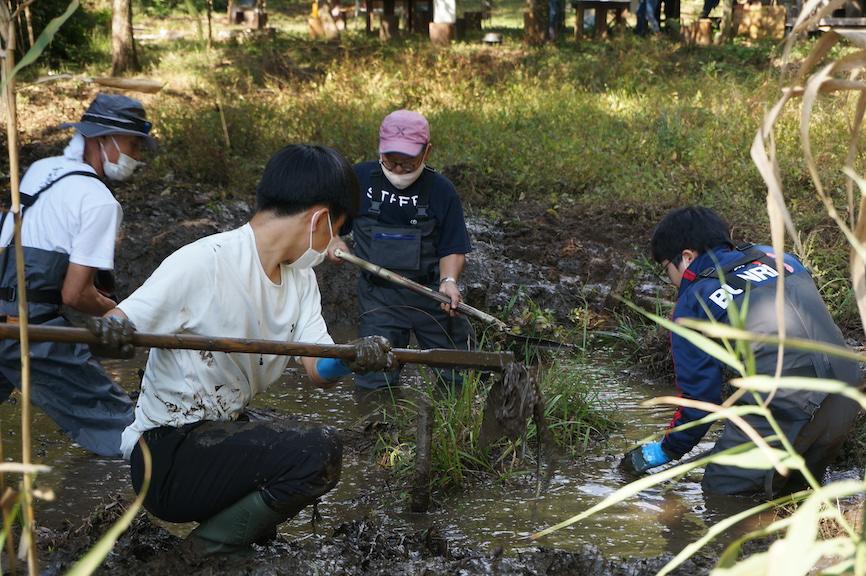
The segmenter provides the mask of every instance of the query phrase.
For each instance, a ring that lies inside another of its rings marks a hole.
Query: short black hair
[[[300,213],[314,205],[323,204],[329,208],[332,220],[344,215],[352,217],[357,213],[360,193],[358,181],[350,163],[336,150],[325,146],[304,144],[291,144],[276,152],[268,161],[256,190],[256,212],[273,211],[279,216],[289,216]]]
[[[702,253],[721,245],[733,246],[728,223],[713,210],[702,206],[689,206],[671,211],[661,220],[654,230],[651,241],[652,258],[660,263],[666,260],[672,260],[685,250],[689,249]]]

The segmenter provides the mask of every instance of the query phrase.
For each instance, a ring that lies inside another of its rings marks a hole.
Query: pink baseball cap
[[[423,151],[430,138],[429,125],[424,116],[416,112],[401,109],[391,113],[383,119],[379,132],[379,154],[396,153],[404,154],[408,156],[416,156]]]

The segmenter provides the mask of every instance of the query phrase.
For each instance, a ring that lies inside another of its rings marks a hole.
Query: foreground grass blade
[[[729,568],[716,568],[711,572],[711,576],[753,576],[761,574],[767,574],[769,565],[769,552],[761,552],[750,556],[741,562]]]
[[[13,69],[10,75],[0,87],[1,91],[5,92],[5,82],[11,81],[21,69],[33,63],[50,43],[61,26],[69,19],[79,6],[79,0],[72,0],[63,14],[51,20],[39,36],[34,45],[22,57]]]
[[[617,490],[602,501],[589,509],[564,521],[530,536],[530,540],[535,540],[580,521],[629,498],[642,491],[664,482],[686,474],[691,470],[705,465],[712,462],[734,465],[746,468],[770,468],[771,465],[762,449],[754,448],[750,442],[697,460],[662,470],[649,476],[643,477]],[[784,451],[773,449],[786,466],[793,469],[801,467],[802,463]]]
[[[0,463],[0,472],[9,473],[43,473],[51,471],[51,467],[39,464],[31,464],[27,465],[19,463],[9,462]]]
[[[703,351],[729,366],[742,375],[746,375],[746,369],[742,362],[733,354],[717,343],[696,331],[657,315],[642,309],[633,303],[623,300],[626,305],[658,324],[672,332],[680,336]]]
[[[721,420],[726,420],[732,415],[758,415],[763,416],[767,414],[767,408],[754,405],[739,405],[735,406],[730,406],[714,412],[710,412],[706,417],[670,428],[663,429],[640,440],[637,444],[642,444],[653,441],[666,435],[671,432],[678,432],[683,431]],[[667,404],[673,404],[672,400],[678,399],[678,397],[660,397],[648,400],[642,403],[642,406],[653,406]]]
[[[831,541],[819,541],[819,519],[826,500],[832,500],[863,492],[865,484],[861,481],[840,481],[821,488],[802,504],[792,516],[792,522],[784,538],[773,545],[771,549],[775,573],[796,576],[806,576],[815,564],[827,552],[822,548]],[[844,557],[850,556],[854,550],[854,543],[852,539],[857,534],[849,534],[844,539],[850,548],[847,552],[837,551]],[[833,507],[834,511],[838,514],[838,507]],[[837,545],[841,539],[836,539]]]
[[[760,392],[769,392],[777,388],[781,388],[825,392],[829,394],[838,394],[858,402],[862,408],[866,411],[866,395],[855,388],[837,380],[813,378],[809,377],[785,377],[778,379],[763,375],[757,375],[744,378],[735,378],[730,381],[730,385]]]
[[[701,332],[712,338],[722,338],[772,344],[783,344],[791,348],[823,353],[860,362],[866,362],[866,354],[857,353],[845,347],[810,340],[795,338],[787,338],[783,339],[771,334],[761,334],[739,329],[723,323],[714,323],[688,318],[677,319],[678,324]]]
[[[659,571],[658,576],[665,576],[671,572],[696,553],[708,543],[739,522],[754,515],[783,504],[801,501],[809,495],[811,491],[805,490],[756,506],[725,519],[711,527],[704,536],[687,546]]]
[[[860,481],[840,481],[826,486],[812,493],[805,503],[792,515],[742,537],[729,545],[720,557],[718,567],[724,569],[732,569],[736,567],[735,563],[744,543],[750,540],[766,536],[784,529],[789,529],[786,539],[792,535],[797,542],[794,547],[796,551],[787,553],[797,557],[801,548],[806,552],[811,546],[804,546],[803,541],[812,533],[809,527],[794,527],[805,522],[805,518],[812,520],[816,530],[820,519],[841,517],[837,507],[830,505],[835,499],[862,492],[864,488],[864,483]],[[714,571],[713,574],[738,574],[741,572]],[[782,539],[773,545],[776,546],[784,545]],[[809,559],[798,557],[801,562],[806,563]],[[807,568],[813,566],[813,561]]]
[[[145,468],[143,482],[139,494],[123,515],[106,533],[86,555],[77,562],[67,574],[67,576],[89,576],[99,567],[114,546],[117,540],[128,527],[137,515],[143,504],[144,499],[148,491],[151,478],[151,455],[148,448],[143,439],[139,439],[139,446],[141,450]]]
[[[728,419],[747,436],[758,448],[764,452],[774,468],[782,475],[787,475],[788,471],[776,455],[776,451],[769,447],[768,440],[762,437],[750,424],[737,414],[737,410],[730,410],[728,413]],[[707,412],[718,412],[726,409],[719,405],[681,397],[665,397],[658,399],[665,403],[698,409]],[[768,409],[764,408],[762,415],[769,420],[771,415]]]

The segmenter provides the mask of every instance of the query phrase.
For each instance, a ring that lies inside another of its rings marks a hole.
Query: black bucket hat
[[[99,93],[90,104],[80,121],[61,124],[59,128],[74,128],[85,137],[95,137],[116,134],[141,137],[152,152],[157,149],[156,141],[149,135],[152,125],[146,118],[143,106],[140,101],[121,95]]]

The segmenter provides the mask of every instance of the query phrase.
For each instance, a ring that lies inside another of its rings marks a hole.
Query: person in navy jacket
[[[709,208],[694,206],[673,210],[658,224],[651,241],[652,256],[678,291],[673,319],[692,318],[731,323],[736,308],[748,331],[766,334],[777,334],[776,285],[779,275],[771,247],[746,244],[735,246],[729,234],[729,225]],[[778,388],[769,406],[784,433],[804,459],[813,475],[820,480],[841,446],[859,410],[856,403],[839,395]],[[808,270],[793,256],[784,254],[784,311],[787,337],[813,340],[844,347],[845,341],[821,297]],[[677,385],[684,398],[719,404],[723,401],[723,386],[730,375],[725,365],[682,337],[672,333],[671,344]],[[626,454],[622,466],[637,474],[678,459],[693,449],[708,431],[709,424],[678,430],[672,428],[702,419],[707,413],[698,409],[682,407],[675,411],[669,431],[660,442],[647,443]],[[712,463],[706,467],[703,483],[704,492],[728,494],[762,494],[769,497],[801,486],[803,477],[782,478],[772,470],[755,470]],[[815,352],[788,348],[784,350],[781,375],[837,379],[856,386],[860,379],[857,362]],[[757,374],[775,374],[779,346],[767,344],[752,344]],[[729,420],[712,450],[720,451],[749,442],[747,435]],[[764,438],[774,433],[766,418],[751,415],[744,417]],[[739,404],[755,402],[750,393],[739,399]]]

